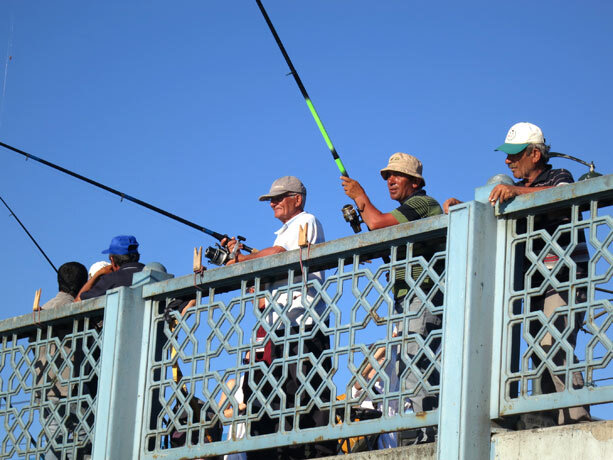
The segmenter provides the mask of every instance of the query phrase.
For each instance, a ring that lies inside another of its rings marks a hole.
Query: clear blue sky
[[[256,200],[277,176],[298,175],[309,189],[307,208],[322,220],[328,240],[351,234],[339,211],[349,200],[341,190],[338,170],[254,1],[30,1],[4,0],[0,1],[0,140],[87,176],[219,232],[244,235],[253,247],[269,246],[279,225],[267,205]],[[606,1],[429,2],[344,0],[268,1],[264,3],[350,175],[361,182],[375,204],[386,212],[394,207],[378,171],[396,150],[410,153],[423,160],[428,193],[441,201],[453,195],[466,200],[495,173],[506,172],[503,154],[492,150],[502,143],[509,127],[520,120],[540,124],[552,149],[595,161],[599,172],[613,173],[610,145],[613,120],[613,3]],[[73,259],[87,265],[105,258],[100,253],[116,234],[135,234],[140,242],[143,262],[160,261],[176,276],[190,273],[193,246],[214,244],[212,238],[6,150],[0,150],[0,192],[57,266]],[[43,302],[57,292],[56,275],[5,208],[0,208],[3,308],[1,319],[30,312],[35,289],[43,288]],[[586,168],[566,160],[552,160],[555,166],[568,168],[577,178]]]

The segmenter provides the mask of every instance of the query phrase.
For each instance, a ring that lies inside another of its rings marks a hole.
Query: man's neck
[[[527,186],[531,186],[534,181],[544,172],[546,168],[543,166],[540,167],[535,169],[531,171],[528,175],[528,177],[524,178],[526,187]]]
[[[296,212],[291,216],[284,220],[281,220],[283,224],[287,223],[288,222],[295,217],[305,211],[303,210],[299,210]]]
[[[397,201],[401,204],[409,198],[417,193],[421,192],[422,190],[422,188],[418,188],[420,189],[414,190],[412,192],[401,199],[395,200]]]

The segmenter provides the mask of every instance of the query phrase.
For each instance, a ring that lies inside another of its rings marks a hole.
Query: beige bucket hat
[[[423,186],[425,186],[425,180],[422,175],[423,167],[422,163],[415,157],[409,154],[398,152],[392,155],[389,159],[388,165],[380,171],[382,177],[386,180],[386,172],[398,172],[421,179],[423,182]]]

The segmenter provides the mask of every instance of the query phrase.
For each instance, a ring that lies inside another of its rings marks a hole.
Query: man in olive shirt
[[[423,165],[416,157],[405,153],[395,153],[390,158],[387,166],[380,171],[382,178],[386,181],[391,199],[401,203],[397,208],[388,213],[383,213],[373,205],[363,188],[356,180],[342,176],[342,185],[347,195],[355,201],[363,220],[370,230],[378,229],[442,214],[441,205],[433,198],[428,196],[424,190],[425,180],[422,175]],[[431,331],[441,328],[441,317],[433,314],[423,304],[422,300],[411,292],[405,278],[406,274],[405,269],[397,269],[394,278],[395,311],[402,314],[408,307],[409,312],[422,311],[417,316],[409,320],[408,333],[420,334],[425,340]],[[429,395],[422,386],[411,399],[413,411],[417,413],[434,409],[437,405],[437,396]],[[439,249],[440,242],[434,245],[414,245],[413,256],[422,255],[427,258]],[[412,360],[420,351],[417,343],[413,342],[407,345],[406,351]],[[407,389],[418,387],[419,379],[410,372],[406,380]],[[421,266],[412,265],[411,275],[414,281],[422,274]],[[416,442],[430,441],[429,434],[425,430],[418,432]],[[432,281],[428,278],[419,286],[424,291],[430,291],[433,287]],[[415,366],[424,371],[430,362],[423,357]],[[407,363],[400,361],[398,373],[402,373]],[[439,306],[443,301],[438,294],[434,303]],[[437,349],[440,341],[433,340],[430,346]],[[437,384],[438,374],[430,381]],[[402,334],[402,323],[397,332]],[[420,250],[425,252],[419,255]]]

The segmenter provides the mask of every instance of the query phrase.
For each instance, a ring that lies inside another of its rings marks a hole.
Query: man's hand
[[[221,240],[220,244],[222,247],[226,247],[230,253],[232,252],[237,244],[239,244],[239,246],[238,250],[242,249],[242,244],[237,241],[235,237],[230,238],[232,239],[224,238]]]
[[[450,198],[446,200],[443,205],[443,210],[445,214],[448,214],[449,210],[450,207],[459,204],[463,203],[462,202],[456,198]]]
[[[496,206],[495,205],[498,200],[501,203],[505,202],[518,195],[521,194],[520,187],[514,186],[513,185],[499,184],[493,188],[489,196],[489,201],[492,206]]]
[[[226,248],[231,255],[237,244],[239,245],[234,258],[227,261],[225,265],[227,266],[239,262],[239,256],[241,255],[240,250],[243,246],[234,237],[230,239],[224,237],[219,244],[223,247],[227,247]]]
[[[90,290],[96,283],[100,277],[107,274],[115,271],[114,264],[112,264],[103,267],[94,274],[91,279],[88,280],[81,289],[78,294],[75,298],[74,302],[78,302],[81,301],[81,294]]]
[[[355,180],[345,176],[341,176],[340,178],[342,181],[342,186],[347,196],[348,196],[355,201],[359,198],[365,196],[366,194],[364,190],[360,184]]]
[[[96,279],[102,276],[112,272],[116,270],[113,269],[113,265],[112,264],[103,267],[95,273],[95,274],[91,277]]]

